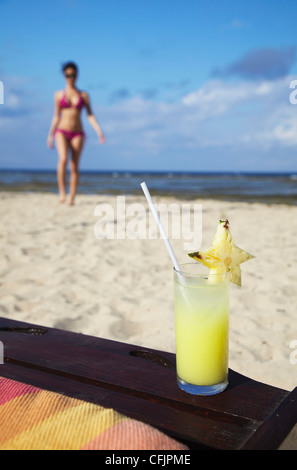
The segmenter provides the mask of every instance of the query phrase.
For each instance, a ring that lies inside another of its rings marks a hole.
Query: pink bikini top
[[[81,110],[85,104],[85,103],[80,93],[78,102],[74,105],[73,105],[66,100],[65,91],[64,93],[61,99],[60,98],[60,103],[59,103],[61,108],[69,108],[73,107],[79,110]]]

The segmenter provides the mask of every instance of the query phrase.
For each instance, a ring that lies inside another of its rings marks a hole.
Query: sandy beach
[[[55,194],[2,192],[0,196],[1,244],[3,250],[0,262],[1,287],[0,300],[0,316],[68,330],[174,352],[173,278],[171,261],[162,239],[155,239],[97,239],[93,231],[98,219],[94,214],[96,206],[106,203],[115,209],[117,202],[116,196],[78,195],[75,206],[60,205]],[[207,248],[211,243],[219,219],[228,218],[236,244],[254,255],[254,259],[242,265],[242,288],[231,285],[230,344],[230,368],[257,380],[289,390],[297,386],[297,351],[297,332],[296,311],[297,289],[296,279],[297,269],[297,206],[203,200],[198,199],[190,203],[202,204],[203,239],[201,248]],[[182,240],[172,240],[172,245],[179,261],[186,263],[189,259]],[[295,428],[282,448],[297,448],[297,433]],[[142,203],[148,209],[144,196],[127,196],[126,204]],[[156,197],[155,202],[183,204],[182,200]]]

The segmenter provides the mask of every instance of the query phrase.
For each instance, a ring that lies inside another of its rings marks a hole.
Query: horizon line
[[[158,170],[138,169],[127,169],[123,170],[117,169],[102,170],[92,169],[81,169],[79,173],[100,173],[111,174],[115,173],[124,174],[170,174],[174,175],[183,174],[187,174],[191,175],[196,174],[219,174],[232,175],[236,174],[259,175],[263,174],[268,175],[297,175],[297,170],[280,171],[278,170],[273,171],[257,170],[233,170],[235,171],[227,170],[198,170],[194,171],[180,170],[172,170],[162,169]],[[0,168],[0,172],[24,172],[47,173],[56,173],[56,169],[36,168]]]

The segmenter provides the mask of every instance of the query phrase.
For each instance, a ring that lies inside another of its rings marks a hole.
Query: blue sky
[[[297,153],[297,106],[290,102],[290,84],[297,76],[296,1],[238,0],[142,0],[62,0],[42,1],[0,0],[0,79],[4,85],[4,104],[0,104],[0,168],[56,169],[57,152],[46,148],[46,139],[52,116],[54,91],[65,87],[60,68],[63,62],[73,60],[78,63],[80,70],[78,86],[89,92],[94,111],[106,135],[106,145],[99,146],[94,132],[83,115],[87,139],[80,167],[87,170],[244,171],[296,171]]]

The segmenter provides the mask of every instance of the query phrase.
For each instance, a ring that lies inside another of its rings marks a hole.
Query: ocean
[[[240,201],[270,203],[280,203],[297,205],[297,173],[203,173],[151,172],[115,171],[103,172],[81,171],[78,193],[87,194],[101,194],[130,195],[143,194],[139,184],[145,180],[152,195],[158,195],[171,196],[187,200],[197,198],[209,198],[233,201]],[[6,170],[0,170],[0,191],[33,192],[46,192],[57,193],[56,171]]]

